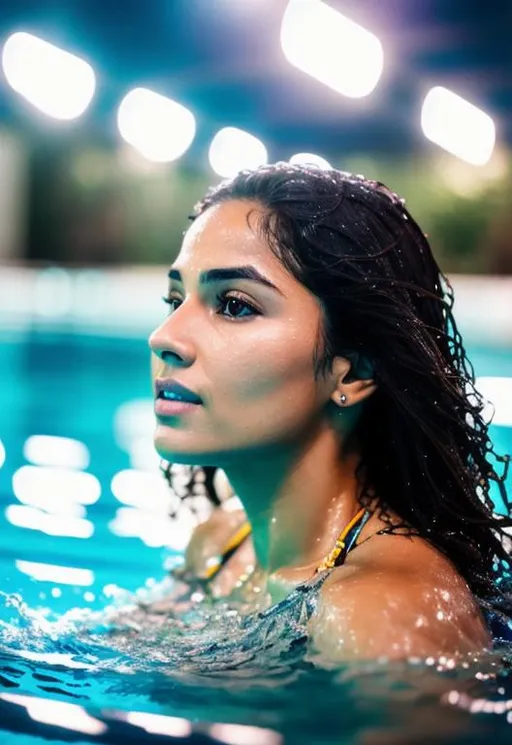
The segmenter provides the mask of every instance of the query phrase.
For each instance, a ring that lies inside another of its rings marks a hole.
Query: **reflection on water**
[[[2,698],[4,705],[26,705],[11,695],[17,694],[77,704],[103,724],[115,708],[118,717],[131,711],[171,717],[169,733],[176,718],[193,722],[220,722],[264,728],[292,743],[360,743],[489,742],[509,742],[512,735],[512,645],[457,663],[444,657],[390,664],[383,661],[334,666],[311,650],[300,627],[284,633],[281,627],[271,628],[249,654],[247,648],[220,663],[214,652],[215,640],[233,640],[235,650],[247,621],[234,607],[229,611],[223,602],[196,603],[179,613],[162,612],[162,598],[177,591],[171,580],[166,580],[141,597],[123,597],[100,612],[77,607],[58,617],[28,608],[19,596],[4,596],[1,612],[0,647],[0,671],[2,686],[11,697]],[[82,716],[83,726],[98,726]],[[271,742],[262,735],[253,742]],[[250,742],[242,736],[232,742]],[[144,729],[148,743],[151,733]],[[208,665],[209,658],[217,663]]]
[[[3,428],[0,434],[0,518],[2,533],[0,616],[0,727],[10,733],[0,741],[15,745],[14,732],[78,742],[163,742],[162,735],[180,737],[199,732],[197,744],[215,736],[216,742],[275,745],[281,734],[289,743],[465,743],[512,742],[512,651],[506,647],[456,665],[444,658],[390,665],[382,662],[333,667],[310,648],[300,616],[286,626],[254,618],[244,626],[236,607],[180,600],[181,588],[162,578],[164,560],[176,561],[192,522],[171,520],[171,496],[159,476],[151,444],[152,419],[147,341],[30,332],[0,339],[0,406]],[[482,349],[472,356],[477,375],[512,379],[512,354]],[[511,421],[501,403],[492,435],[498,452],[512,452]],[[117,586],[128,588],[129,594],[119,594]]]

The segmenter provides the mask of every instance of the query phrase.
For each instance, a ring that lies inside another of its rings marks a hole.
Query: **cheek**
[[[298,395],[310,401],[314,390],[313,352],[315,336],[311,332],[307,333],[288,327],[266,328],[264,334],[253,337],[245,343],[232,343],[227,354],[217,360],[216,373],[210,377],[218,381],[223,380],[227,385],[220,385],[228,400],[246,405],[271,405],[274,398],[286,403],[296,400]]]

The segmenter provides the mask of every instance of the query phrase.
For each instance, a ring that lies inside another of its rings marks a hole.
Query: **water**
[[[177,591],[163,569],[179,559],[183,537],[194,521],[184,513],[179,527],[166,517],[169,497],[158,481],[156,456],[146,444],[151,435],[149,361],[146,341],[34,332],[0,335],[0,438],[5,449],[5,462],[0,471],[1,526],[0,665],[0,722],[2,743],[75,742],[108,742],[359,743],[494,742],[512,741],[512,656],[507,646],[456,666],[448,659],[391,664],[379,662],[334,666],[311,653],[298,626],[291,649],[275,634],[256,653],[233,654],[231,670],[204,665],[198,650],[215,638],[236,638],[241,620],[222,606],[165,615],[145,612],[143,608]],[[73,438],[87,445],[91,462],[81,468],[98,480],[81,481],[79,463],[74,466],[79,479],[66,485],[58,475],[47,483],[43,472],[27,469],[34,454],[23,451],[29,436],[44,435]],[[477,376],[512,376],[512,353],[474,348],[472,356]],[[130,493],[121,473],[135,466],[148,468],[149,480]],[[495,426],[492,433],[498,452],[512,452],[512,430]],[[138,626],[119,625],[119,617],[133,621],[136,606]]]

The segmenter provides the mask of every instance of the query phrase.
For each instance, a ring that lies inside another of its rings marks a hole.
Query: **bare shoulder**
[[[310,622],[310,632],[315,647],[333,660],[364,659],[383,657],[397,659],[413,656],[463,655],[484,649],[490,642],[484,619],[466,583],[447,559],[422,539],[397,536],[375,536],[351,556],[345,565],[334,570],[322,587],[317,611]]]

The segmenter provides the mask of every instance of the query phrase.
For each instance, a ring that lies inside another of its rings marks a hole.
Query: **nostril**
[[[161,359],[168,364],[170,362],[174,364],[183,362],[183,360],[180,356],[175,353],[168,350],[162,350],[160,354]]]

